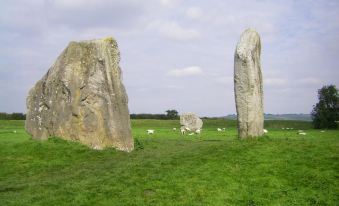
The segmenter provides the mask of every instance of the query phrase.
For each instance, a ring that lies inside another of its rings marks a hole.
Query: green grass
[[[52,138],[46,141],[34,141],[24,130],[24,121],[0,121],[0,205],[138,205],[307,205],[339,205],[339,187],[338,183],[339,173],[339,130],[321,132],[317,130],[312,130],[309,122],[291,121],[269,121],[265,123],[269,134],[256,140],[238,141],[235,121],[210,119],[205,121],[201,136],[183,136],[171,129],[178,126],[178,121],[150,120],[132,120],[133,135],[137,143],[134,151],[128,154],[111,149],[100,151],[91,150],[75,142],[69,142],[56,138]],[[297,129],[304,129],[308,135],[302,137],[296,134]],[[155,135],[146,135],[146,129],[156,129]],[[216,132],[217,127],[227,127],[226,132]],[[292,127],[296,130],[282,131],[280,127]]]

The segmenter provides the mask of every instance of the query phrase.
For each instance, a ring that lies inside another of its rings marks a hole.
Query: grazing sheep
[[[147,130],[147,134],[154,134],[155,130],[149,129]]]
[[[264,129],[263,130],[264,134],[268,133],[268,130]]]
[[[282,128],[282,130],[285,130],[285,128]]]
[[[302,130],[298,130],[297,134],[302,135],[306,135],[306,133]]]
[[[217,131],[221,132],[223,130],[221,128],[217,128]]]
[[[227,128],[222,128],[223,131],[227,130],[225,129]]]
[[[320,132],[324,133],[326,131],[322,130]]]
[[[102,150],[102,147],[101,147],[97,145],[93,146],[93,149],[96,150]]]
[[[186,127],[184,126],[183,125],[180,129],[181,134],[184,135],[186,132]]]
[[[181,134],[185,134],[186,132],[190,132],[191,130],[191,129],[185,126],[181,126],[180,128]],[[193,134],[194,134],[194,133],[193,132]]]

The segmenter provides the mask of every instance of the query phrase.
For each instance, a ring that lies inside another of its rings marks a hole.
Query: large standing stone
[[[257,137],[263,135],[263,125],[264,121],[263,110],[263,85],[260,58],[261,50],[261,46],[259,34],[254,29],[247,29],[242,35],[236,47],[234,65],[234,83],[236,106],[238,122],[238,130],[239,138]]]
[[[119,65],[120,55],[116,41],[110,37],[104,39],[76,42],[71,42],[48,71],[46,75],[31,89],[27,98],[27,107],[26,130],[32,135],[34,139],[46,139],[50,136],[56,136],[68,140],[73,140],[78,141],[95,149],[102,149],[106,147],[113,147],[120,150],[127,151],[133,151],[134,145],[131,130],[128,106],[128,100],[122,80],[122,75]]]
[[[190,131],[195,131],[202,128],[203,124],[203,122],[196,114],[192,113],[187,113],[180,115],[180,124],[185,127],[190,129]]]

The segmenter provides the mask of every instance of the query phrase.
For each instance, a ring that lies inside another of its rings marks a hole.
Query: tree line
[[[25,120],[26,118],[26,114],[20,113],[8,113],[0,112],[0,120]]]
[[[144,113],[138,114],[131,114],[130,117],[132,119],[151,119],[168,120],[179,119],[178,112],[175,110],[168,110],[167,109],[166,114],[148,114]]]
[[[167,109],[166,114],[130,114],[130,118],[133,119],[155,119],[164,120],[179,119],[178,112],[175,110],[168,110]],[[25,120],[26,118],[26,114],[20,113],[9,113],[1,112],[0,115],[0,120]]]

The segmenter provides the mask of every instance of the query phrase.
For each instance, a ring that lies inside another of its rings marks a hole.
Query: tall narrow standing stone
[[[261,67],[260,59],[261,51],[260,35],[254,29],[247,29],[241,36],[236,48],[234,60],[234,85],[236,106],[238,122],[238,130],[239,138],[243,139],[246,138],[257,137],[263,135],[263,125],[264,121],[263,110],[263,85]]]
[[[127,102],[128,100],[122,80],[121,71],[119,65],[120,55],[116,41],[112,38],[104,38],[104,39],[76,42],[71,42],[54,63],[43,78],[31,89],[27,98],[27,116],[25,126],[27,131],[32,135],[34,139],[46,139],[51,136],[60,137],[67,140],[78,141],[94,149],[102,149],[108,147],[113,147],[125,151],[132,151],[134,147],[131,131],[130,120]]]

